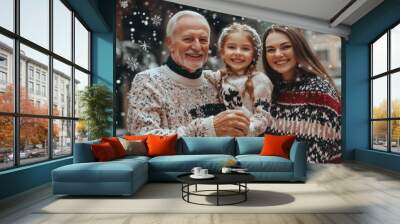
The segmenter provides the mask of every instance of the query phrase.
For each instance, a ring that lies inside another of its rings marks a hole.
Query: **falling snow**
[[[128,7],[128,0],[121,0],[120,3],[121,7],[124,9]]]
[[[158,26],[160,26],[162,21],[161,17],[158,15],[154,15],[151,19],[153,25]]]
[[[150,45],[144,41],[139,41],[139,45],[142,50],[147,52],[148,51],[150,50]]]
[[[139,68],[139,63],[138,63],[136,58],[130,57],[129,57],[126,63],[128,68],[133,72]]]

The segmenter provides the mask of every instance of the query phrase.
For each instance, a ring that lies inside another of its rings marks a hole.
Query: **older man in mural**
[[[218,101],[218,91],[204,77],[203,65],[207,62],[210,37],[210,27],[206,19],[198,13],[190,11],[182,11],[177,13],[169,20],[166,30],[166,43],[170,56],[165,65],[139,73],[134,77],[129,96],[129,104],[127,122],[130,134],[156,134],[163,135],[178,134],[179,137],[184,136],[246,136],[249,129],[249,120],[243,112],[232,110],[223,111],[225,107]]]

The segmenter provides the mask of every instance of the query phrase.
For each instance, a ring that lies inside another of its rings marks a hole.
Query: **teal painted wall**
[[[10,170],[0,172],[0,183],[1,187],[0,194],[0,199],[11,196],[18,193],[29,190],[30,189],[47,183],[51,181],[51,171],[56,168],[62,166],[72,163],[72,157],[57,160],[49,161],[43,163],[26,166]]]
[[[114,90],[113,82],[114,78],[114,30],[113,26],[114,22],[114,0],[107,1],[103,0],[90,0],[86,1],[76,0],[66,0],[80,16],[89,27],[92,32],[92,36],[91,40],[92,46],[92,50],[91,54],[92,60],[92,71],[93,75],[92,79],[93,83],[101,83],[105,84]],[[51,171],[56,168],[62,166],[72,163],[72,156],[64,159],[49,161],[43,163],[26,166],[10,170],[0,172],[0,199],[5,198],[47,183],[51,181]]]
[[[344,101],[344,142],[344,153],[345,159],[353,159],[392,170],[399,170],[400,164],[400,156],[388,155],[385,153],[369,150],[369,128],[370,130],[369,117],[369,49],[368,44],[394,24],[400,22],[400,0],[386,0],[376,8],[365,16],[352,26],[351,30],[351,34],[348,41],[345,41],[344,48],[344,52],[342,60],[345,68],[344,75],[344,84],[345,88]]]

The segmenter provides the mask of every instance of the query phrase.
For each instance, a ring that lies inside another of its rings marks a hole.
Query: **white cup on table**
[[[201,174],[202,167],[196,167],[192,168],[191,172],[195,175],[198,176],[202,175]]]
[[[208,169],[201,169],[200,172],[200,176],[207,176],[208,174]]]

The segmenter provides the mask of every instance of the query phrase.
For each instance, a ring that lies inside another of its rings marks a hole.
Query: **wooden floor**
[[[306,224],[321,223],[359,223],[400,224],[400,173],[395,173],[357,163],[343,163],[345,164],[313,165],[309,167],[308,178],[308,183],[317,183],[350,203],[352,201],[363,202],[368,205],[362,209],[362,213],[350,214],[235,214],[114,214],[37,214],[32,212],[55,199],[49,185],[43,186],[7,199],[0,202],[0,223],[9,224],[13,223],[42,224],[58,223],[111,224],[179,224],[218,224],[222,223],[235,224],[244,223],[242,224],[265,223],[271,224],[278,223],[302,223]]]

